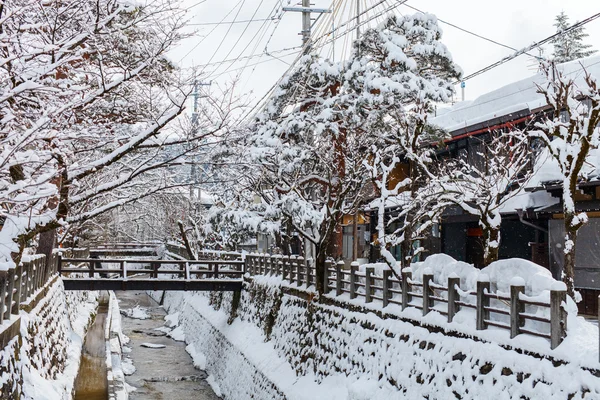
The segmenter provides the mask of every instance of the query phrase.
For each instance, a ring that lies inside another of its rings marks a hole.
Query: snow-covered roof
[[[538,188],[547,183],[561,181],[563,178],[556,160],[550,156],[548,150],[544,149],[537,158],[533,176],[525,187],[530,188]],[[582,168],[580,175],[580,177],[590,181],[600,179],[600,149],[591,149]]]
[[[539,72],[532,76],[510,84],[485,94],[472,101],[460,102],[449,108],[438,110],[436,117],[432,118],[430,122],[452,133],[467,128],[503,117],[509,117],[508,121],[515,119],[525,114],[527,115],[546,105],[544,97],[537,92],[537,85],[544,83],[545,77]],[[557,69],[570,78],[574,78],[576,84],[582,84],[584,77],[583,69],[600,78],[600,56],[593,56],[557,65]]]

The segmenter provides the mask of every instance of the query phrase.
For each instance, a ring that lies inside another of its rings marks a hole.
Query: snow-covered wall
[[[20,319],[20,331],[0,353],[0,399],[27,399],[44,400],[70,398],[74,381],[78,371],[83,336],[89,324],[96,305],[94,292],[65,292],[61,279],[55,279],[44,289],[46,293],[33,308],[30,312],[21,311]]]
[[[194,359],[194,364],[198,367],[207,371],[210,375],[209,382],[217,382],[217,386],[213,385],[215,392],[222,394],[225,399],[234,399],[277,400],[286,398],[280,390],[245,355],[242,349],[238,349],[226,338],[222,332],[203,316],[201,308],[196,306],[194,302],[183,301],[192,294],[175,293],[167,293],[165,300],[165,305],[168,311],[177,313],[178,322],[184,332],[188,351]],[[231,306],[231,297],[227,303]]]
[[[170,312],[179,312],[178,318],[186,334],[186,341],[205,359],[206,369],[215,378],[225,399],[256,398],[282,398],[279,393],[290,399],[375,399],[426,398],[432,399],[533,398],[564,399],[600,398],[600,374],[597,369],[508,349],[495,343],[448,335],[441,330],[432,329],[413,321],[379,317],[374,313],[357,305],[332,302],[326,304],[316,301],[312,293],[278,286],[276,279],[258,277],[249,282],[242,293],[239,305],[232,310],[232,293],[210,295],[173,293],[165,295],[165,304]]]

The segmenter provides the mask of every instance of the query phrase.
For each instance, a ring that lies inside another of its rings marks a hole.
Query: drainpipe
[[[531,227],[537,230],[541,231],[545,233],[548,233],[548,230],[543,228],[523,219],[524,210],[522,209],[516,209],[516,211],[519,217],[520,222],[527,226]]]

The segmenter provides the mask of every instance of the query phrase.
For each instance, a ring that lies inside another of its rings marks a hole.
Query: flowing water
[[[164,326],[165,310],[145,293],[128,291],[116,293],[122,313],[128,309],[133,309],[137,306],[145,310],[149,318],[145,319],[135,319],[122,314],[122,327],[124,334],[129,337],[130,341],[124,351],[124,357],[130,358],[136,368],[136,372],[126,378],[126,382],[136,389],[128,395],[130,400],[162,400],[218,400],[219,398],[213,391],[206,380],[208,374],[195,368],[191,358],[185,350],[186,344],[169,338],[164,331],[156,330]],[[145,347],[141,344],[160,345],[165,347]]]
[[[108,388],[106,362],[106,344],[104,334],[104,329],[107,312],[107,298],[105,297],[100,299],[100,303],[98,307],[96,316],[92,325],[85,336],[80,367],[75,383],[75,400],[106,400],[108,397]]]

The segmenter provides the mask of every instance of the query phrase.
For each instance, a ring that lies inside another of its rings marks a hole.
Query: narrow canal
[[[108,304],[108,297],[105,292],[99,299],[99,304],[95,318],[85,337],[82,353],[81,363],[78,375],[75,381],[75,391],[74,400],[106,400],[108,397],[108,388],[106,362],[106,345],[104,328],[107,314]]]
[[[206,373],[195,368],[192,359],[185,350],[185,342],[176,341],[166,335],[164,318],[166,314],[165,310],[144,292],[128,292],[116,292],[122,316],[122,325],[123,333],[129,337],[130,341],[124,350],[124,362],[126,366],[132,363],[136,371],[126,377],[126,383],[136,389],[128,394],[131,400],[141,399],[148,400],[185,400],[189,399],[202,400],[214,400],[219,399],[206,381]]]

